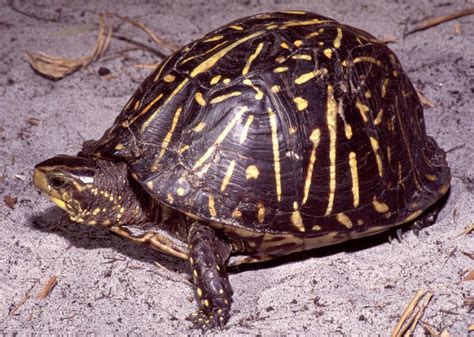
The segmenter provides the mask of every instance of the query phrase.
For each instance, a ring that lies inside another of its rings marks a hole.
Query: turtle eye
[[[69,184],[69,182],[59,177],[51,177],[48,181],[49,184],[52,188],[57,189],[67,187]]]

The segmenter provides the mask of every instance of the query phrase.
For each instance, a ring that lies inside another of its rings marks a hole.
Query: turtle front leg
[[[204,223],[196,222],[191,225],[188,235],[189,249],[189,260],[191,268],[197,296],[199,303],[199,311],[192,314],[189,318],[195,328],[210,329],[218,326],[222,328],[228,319],[233,292],[231,288],[226,270],[224,265],[230,254],[231,248],[230,244],[217,237],[213,229]]]

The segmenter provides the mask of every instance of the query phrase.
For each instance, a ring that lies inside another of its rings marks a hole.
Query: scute
[[[128,162],[138,180],[157,199],[187,214],[228,226],[257,232],[288,233],[294,238],[298,236],[313,237],[345,232],[364,233],[375,227],[397,225],[433,204],[448,189],[450,176],[443,152],[426,133],[421,105],[414,89],[395,56],[386,46],[367,33],[314,14],[294,15],[286,13],[268,13],[239,20],[210,33],[173,54],[147,78],[128,103],[114,124],[99,141],[85,144],[84,153]]]

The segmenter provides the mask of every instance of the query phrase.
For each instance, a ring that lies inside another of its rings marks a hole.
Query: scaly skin
[[[188,234],[189,250],[189,260],[191,267],[198,300],[200,309],[197,313],[192,314],[189,318],[195,328],[201,328],[204,330],[216,327],[222,328],[227,321],[230,315],[231,297],[233,293],[224,264],[228,257],[231,249],[229,244],[217,237],[213,229],[205,224],[198,222],[194,222],[191,226]]]

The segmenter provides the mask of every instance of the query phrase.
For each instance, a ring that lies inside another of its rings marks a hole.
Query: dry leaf
[[[4,197],[4,202],[9,208],[13,210],[15,205],[16,205],[18,199],[15,197],[9,196],[11,195],[7,195],[5,196]]]
[[[423,94],[421,90],[417,89],[416,90],[416,91],[421,103],[425,106],[434,107],[435,105],[432,101]]]
[[[36,297],[40,300],[45,298],[49,295],[51,291],[57,283],[57,277],[54,275],[52,275],[48,280]]]
[[[457,21],[454,25],[454,30],[456,34],[460,34],[461,32],[461,24],[458,22]]]
[[[426,332],[429,333],[430,336],[434,337],[438,337],[440,333],[436,328],[429,324],[424,322],[420,322],[421,325]]]
[[[101,14],[99,18],[99,30],[96,44],[90,55],[76,59],[51,56],[44,53],[38,53],[26,52],[27,59],[33,69],[39,73],[47,77],[58,80],[86,66],[101,57],[105,52],[110,44],[112,32],[112,20],[106,21],[105,16]]]
[[[469,271],[463,278],[463,281],[473,281],[474,279],[474,270]]]
[[[26,122],[33,126],[38,126],[40,123],[40,119],[39,119],[35,117],[28,117],[26,120]]]

